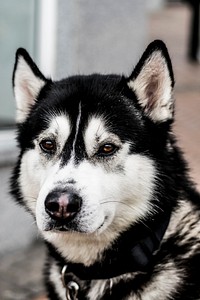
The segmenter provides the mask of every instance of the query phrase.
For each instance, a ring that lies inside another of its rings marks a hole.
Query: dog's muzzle
[[[75,192],[67,190],[55,190],[50,192],[47,196],[45,200],[45,210],[48,215],[54,220],[62,224],[66,224],[74,219],[78,212],[80,211],[82,203],[82,198],[75,193]]]

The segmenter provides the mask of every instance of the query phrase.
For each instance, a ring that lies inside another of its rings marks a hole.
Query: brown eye
[[[45,139],[47,140],[42,140],[40,143],[40,147],[44,152],[48,153],[52,153],[56,151],[56,145],[55,141],[51,140],[49,140]]]
[[[114,154],[117,150],[118,148],[113,144],[107,143],[109,144],[105,144],[100,147],[97,153],[98,156],[110,156]]]

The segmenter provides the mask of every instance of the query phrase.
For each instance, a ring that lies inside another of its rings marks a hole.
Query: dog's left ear
[[[26,50],[22,48],[19,48],[16,53],[16,59],[13,74],[13,88],[17,106],[16,119],[17,123],[23,123],[26,119],[30,111],[32,106],[35,104],[37,97],[42,89],[48,81],[40,71]]]
[[[172,67],[170,58],[166,47],[164,43],[160,40],[156,40],[151,43],[147,48],[136,67],[129,78],[127,80],[128,87],[134,92],[138,100],[140,107],[142,107],[144,114],[152,120],[153,122],[158,123],[164,122],[173,119],[174,103],[173,95],[174,79]]]

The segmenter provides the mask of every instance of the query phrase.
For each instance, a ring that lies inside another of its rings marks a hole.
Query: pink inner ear
[[[30,57],[27,62],[26,57],[20,56],[17,59],[16,63],[16,67],[14,72],[14,92],[16,100],[17,110],[16,119],[18,123],[22,122],[26,119],[31,107],[35,102],[38,95],[40,91],[43,87],[47,81],[43,76],[42,74],[40,77],[39,69],[36,73],[35,70],[36,66],[32,60],[30,63]]]
[[[21,83],[21,87],[26,95],[27,101],[30,105],[33,104],[34,96],[36,95],[32,95],[31,90],[28,86],[30,85],[28,83],[26,79],[25,81]]]
[[[151,76],[147,85],[145,88],[146,98],[147,96],[148,101],[146,105],[146,109],[149,110],[153,109],[155,107],[157,99],[156,100],[155,94],[156,96],[158,92],[159,82],[158,76],[154,74],[154,75]]]

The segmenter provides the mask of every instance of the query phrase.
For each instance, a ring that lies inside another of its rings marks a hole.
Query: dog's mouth
[[[105,226],[106,220],[107,222],[108,217],[106,216],[101,224],[95,229],[93,227],[92,231],[89,227],[79,225],[78,222],[72,221],[68,223],[67,224],[63,222],[53,221],[49,222],[46,226],[44,230],[44,231],[48,231],[60,233],[60,232],[65,233],[70,232],[87,233],[85,234],[97,232],[95,233],[102,232],[102,231]]]
[[[59,232],[82,232],[81,227],[80,227],[75,223],[77,222],[72,222],[72,221],[67,223],[59,221],[60,222],[51,220],[46,226],[44,230],[44,231]]]
[[[108,218],[108,216],[105,216],[104,220],[103,221],[99,227],[97,229],[98,232],[101,232],[102,231],[104,227],[107,222]]]

